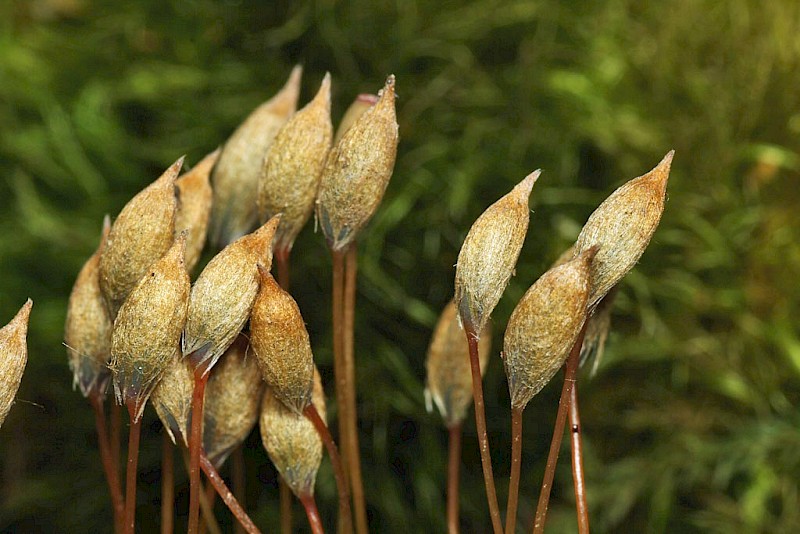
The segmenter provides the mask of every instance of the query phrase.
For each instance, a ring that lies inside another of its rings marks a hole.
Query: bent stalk
[[[200,450],[199,453],[200,466],[215,489],[232,513],[248,534],[260,534],[260,530],[255,525],[236,499],[219,474],[216,469],[206,456],[204,451]]]

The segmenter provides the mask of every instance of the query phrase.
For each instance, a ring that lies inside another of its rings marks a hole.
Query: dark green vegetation
[[[90,406],[72,387],[61,341],[68,293],[82,263],[97,246],[103,213],[117,214],[124,203],[183,153],[191,165],[225,139],[247,113],[281,86],[294,62],[306,65],[301,105],[312,96],[326,69],[333,75],[335,121],[358,92],[375,92],[390,72],[396,74],[401,140],[396,169],[385,200],[360,243],[360,274],[356,334],[363,463],[374,532],[445,531],[446,434],[437,416],[425,414],[423,399],[424,353],[437,315],[453,291],[454,264],[465,233],[481,211],[537,166],[545,170],[531,197],[534,214],[516,273],[494,316],[496,355],[507,318],[524,291],[572,241],[591,210],[619,184],[652,168],[671,147],[676,149],[665,216],[639,266],[625,279],[618,297],[606,359],[594,379],[581,378],[590,513],[597,531],[662,532],[800,531],[800,343],[798,325],[800,118],[800,3],[694,0],[655,3],[615,0],[598,7],[576,1],[446,3],[354,2],[333,8],[332,2],[172,1],[11,0],[0,8],[0,324],[8,321],[29,295],[35,301],[29,332],[30,357],[17,402],[0,432],[0,529],[24,532],[110,532],[110,506],[97,452]],[[292,289],[304,314],[328,395],[332,395],[329,261],[323,238],[309,226],[301,234],[293,253]],[[530,528],[561,384],[553,382],[526,409],[519,524]],[[501,504],[506,500],[510,432],[509,400],[501,363],[495,355],[485,380],[488,420]],[[249,508],[256,523],[269,532],[277,526],[277,490],[274,473],[255,433],[248,442]],[[161,429],[150,411],[143,431],[138,523],[145,533],[156,530]],[[462,523],[468,533],[484,531],[489,523],[472,418],[467,417],[462,488]],[[565,454],[556,477],[549,532],[575,531],[571,475]],[[335,490],[327,459],[318,479],[318,502],[327,523],[336,511]],[[181,514],[187,507],[186,491],[176,501]]]

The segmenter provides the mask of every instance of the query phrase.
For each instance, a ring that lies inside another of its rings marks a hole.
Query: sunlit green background
[[[183,153],[190,165],[222,143],[248,112],[279,89],[295,62],[305,65],[301,102],[312,96],[326,70],[332,73],[335,121],[358,92],[375,92],[390,72],[396,74],[401,142],[394,176],[383,204],[361,241],[357,336],[361,443],[372,532],[444,532],[445,432],[437,416],[426,414],[423,399],[425,351],[436,316],[452,294],[453,266],[464,235],[480,212],[535,167],[545,170],[532,195],[532,221],[515,276],[494,315],[495,353],[486,378],[487,408],[501,508],[507,492],[510,414],[499,350],[505,322],[524,291],[575,237],[589,213],[615,186],[652,168],[670,148],[676,150],[665,215],[650,247],[620,290],[606,357],[595,378],[581,377],[589,504],[596,532],[800,532],[800,340],[798,334],[800,115],[800,4],[793,0],[562,1],[474,2],[262,2],[254,0],[7,0],[0,5],[0,324],[8,321],[28,296],[35,300],[29,332],[29,361],[16,404],[0,432],[0,530],[12,532],[110,532],[110,506],[98,459],[90,407],[72,387],[62,337],[67,296],[78,270],[97,245],[101,222]],[[322,237],[308,226],[294,250],[293,291],[306,318],[328,394],[332,396],[329,318],[330,262]],[[530,528],[560,387],[556,379],[526,408],[520,530]],[[248,508],[264,531],[277,530],[276,478],[255,432],[247,442]],[[143,435],[138,518],[142,533],[158,529],[160,434],[158,420],[148,412]],[[462,485],[462,525],[465,532],[487,532],[489,523],[472,420],[467,422]],[[572,532],[576,529],[569,461],[559,465],[548,532]],[[316,487],[321,513],[332,532],[336,491],[326,459]],[[184,473],[178,470],[177,531],[184,529],[187,500]],[[296,528],[308,528],[298,506]],[[230,527],[228,513],[218,506],[219,519]]]

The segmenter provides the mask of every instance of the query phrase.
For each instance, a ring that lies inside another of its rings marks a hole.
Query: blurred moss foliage
[[[339,117],[356,93],[377,91],[387,73],[397,74],[401,143],[394,177],[383,205],[361,241],[357,341],[362,450],[373,532],[444,531],[445,434],[437,417],[423,411],[424,357],[433,322],[452,293],[453,267],[463,236],[480,212],[535,167],[545,171],[531,198],[535,213],[515,277],[495,314],[495,352],[499,352],[505,322],[521,294],[572,241],[591,210],[619,184],[650,169],[671,147],[677,150],[663,223],[637,269],[628,276],[617,299],[607,357],[596,377],[581,382],[591,517],[597,532],[797,532],[800,528],[800,413],[800,342],[797,325],[800,261],[797,181],[800,168],[800,4],[794,1],[682,0],[661,3],[626,0],[592,3],[575,1],[377,2],[320,3],[189,0],[11,0],[0,7],[0,322],[6,323],[28,295],[35,300],[29,337],[30,358],[17,403],[0,434],[0,529],[9,532],[110,532],[110,508],[97,456],[91,410],[72,386],[61,341],[67,295],[79,268],[97,244],[103,213],[117,214],[125,202],[182,153],[193,163],[220,144],[250,110],[278,89],[294,63],[304,63],[303,103],[312,96],[326,69],[334,76],[334,116]],[[309,325],[316,355],[332,395],[329,313],[330,263],[322,238],[307,227],[294,250],[293,290]],[[531,525],[560,386],[553,382],[526,410],[520,525]],[[505,499],[509,443],[508,393],[498,357],[486,374],[487,409],[501,504]],[[249,509],[267,532],[278,528],[275,474],[254,433],[248,441]],[[151,413],[146,420],[138,499],[141,531],[157,529],[160,428]],[[474,432],[468,420],[464,454],[462,522],[466,532],[486,532],[488,521]],[[570,468],[564,448],[548,530],[575,531]],[[321,510],[329,526],[335,511],[334,488],[326,460],[317,486]],[[178,529],[184,523],[186,491],[178,498]]]

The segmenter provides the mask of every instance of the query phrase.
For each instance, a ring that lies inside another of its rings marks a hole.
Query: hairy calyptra
[[[330,74],[326,74],[318,92],[312,101],[292,116],[280,130],[267,153],[258,185],[258,205],[260,220],[265,221],[279,213],[283,214],[275,237],[275,250],[291,250],[294,240],[312,213],[319,185],[322,167],[330,149],[332,136],[330,86]]]
[[[100,257],[100,283],[112,320],[116,317],[117,312],[134,287],[156,261],[163,256],[173,243],[176,208],[175,181],[183,162],[181,157],[161,175],[158,179],[135,196],[126,204],[113,224]]]
[[[523,409],[527,404],[550,380],[563,365],[580,332],[586,318],[590,281],[591,262],[598,250],[594,246],[567,263],[548,270],[529,288],[516,307],[509,320],[504,339],[504,363],[509,385],[512,408]]]
[[[442,312],[436,326],[428,349],[426,362],[427,380],[425,393],[429,411],[431,411],[430,400],[434,402],[448,428],[461,423],[473,401],[472,392],[472,379],[470,365],[468,344],[459,320],[454,302],[450,301]],[[487,323],[480,335],[478,344],[481,372],[484,372],[489,359],[491,344],[491,326]]]
[[[616,190],[594,211],[585,224],[577,239],[574,252],[576,256],[595,246],[599,246],[599,250],[592,264],[592,285],[589,300],[589,308],[594,308],[607,293],[632,269],[647,247],[660,221],[666,198],[666,188],[674,151],[670,151],[654,169],[644,175],[629,181]]]
[[[193,372],[190,363],[182,357],[179,345],[176,345],[174,353],[165,370],[162,377],[154,389],[150,400],[174,445],[180,441],[188,448],[189,422],[194,384]]]
[[[262,395],[265,386],[257,363],[252,351],[248,351],[248,338],[240,334],[211,372],[205,392],[203,442],[204,449],[210,461],[216,466],[221,466],[234,449],[243,443],[258,421]]]
[[[167,368],[178,344],[185,321],[191,283],[184,264],[185,235],[181,234],[166,254],[151,267],[149,271],[138,283],[120,309],[113,326],[111,351],[112,359],[110,364],[116,397],[118,404],[135,403],[135,420],[140,419],[149,396]]]
[[[293,493],[300,498],[307,495],[313,495],[316,475],[321,462],[323,444],[315,427],[304,415],[295,413],[274,395],[272,388],[268,387],[264,395],[261,407],[260,426],[263,445],[276,468]],[[313,403],[322,419],[326,418],[325,398],[319,374],[315,368],[313,380]]]
[[[9,412],[19,387],[27,361],[27,334],[29,317],[33,302],[29,298],[12,320],[0,330],[0,427],[2,425]]]
[[[65,326],[64,340],[73,376],[73,387],[78,386],[82,394],[87,397],[91,394],[105,394],[110,374],[107,365],[110,358],[112,323],[100,288],[99,267],[100,257],[110,229],[110,218],[105,216],[100,243],[97,249],[82,267],[73,286],[68,302]]]
[[[175,182],[178,193],[178,201],[175,224],[175,232],[176,236],[186,229],[187,237],[185,261],[187,272],[191,273],[199,260],[203,249],[205,245],[212,203],[212,191],[209,179],[209,175],[219,155],[220,150],[218,149],[206,156],[189,171],[178,178]]]
[[[294,299],[279,286],[267,270],[259,266],[261,281],[260,289],[252,310],[250,321],[251,333],[251,344],[263,376],[273,395],[294,412],[301,416],[303,410],[311,401],[314,368],[313,357],[308,334],[300,311]]]
[[[226,141],[211,176],[214,194],[209,234],[209,240],[220,249],[249,232],[256,226],[258,219],[256,202],[259,177],[261,173],[265,155],[279,130],[295,111],[299,94],[302,67],[295,66],[283,88],[272,98],[255,109]]]
[[[508,193],[486,209],[472,225],[460,250],[456,267],[455,284],[455,301],[461,320],[465,327],[476,334],[480,333],[500,299],[512,275],[524,241],[529,222],[529,195],[541,172],[536,170],[525,178]]]
[[[229,245],[210,260],[192,287],[185,329],[182,340],[182,350],[185,357],[190,357],[195,366],[208,361],[206,373],[233,342],[247,321],[259,288],[258,264],[270,267],[272,260],[272,240],[281,216],[275,216],[253,233],[244,236]]]
[[[344,251],[371,218],[381,201],[393,172],[398,142],[398,128],[395,109],[395,79],[393,75],[388,78],[376,104],[364,112],[344,134],[341,139],[329,152],[322,173],[316,207],[317,218],[331,250]]]

